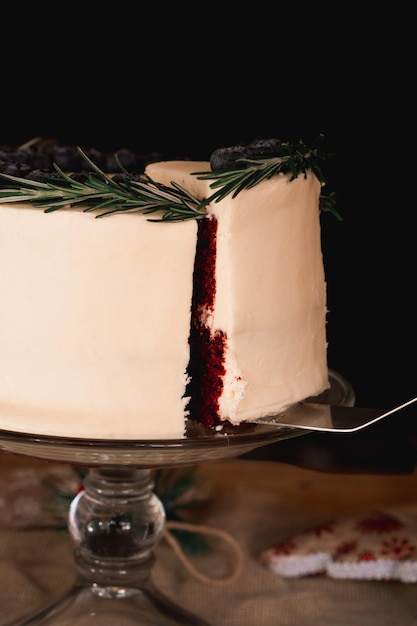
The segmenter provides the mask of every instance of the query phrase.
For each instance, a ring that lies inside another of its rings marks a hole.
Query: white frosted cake
[[[325,390],[328,385],[326,329],[326,288],[321,247],[319,199],[322,184],[311,170],[292,180],[289,174],[278,174],[205,206],[203,218],[153,222],[142,211],[122,212],[98,219],[99,209],[83,212],[83,205],[66,207],[47,214],[33,202],[0,196],[0,429],[81,438],[154,439],[184,438],[189,418],[216,430],[280,412],[288,406]],[[148,165],[146,173],[153,181],[169,186],[176,183],[201,202],[212,196],[211,181],[194,174],[210,171],[210,162],[164,161]]]

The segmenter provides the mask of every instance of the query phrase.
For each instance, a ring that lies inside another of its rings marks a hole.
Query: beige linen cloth
[[[227,531],[240,545],[243,556],[243,568],[239,576],[230,583],[216,584],[205,583],[192,576],[179,560],[169,543],[164,538],[157,546],[153,578],[158,588],[174,601],[214,626],[374,626],[417,626],[417,586],[397,581],[381,581],[333,579],[325,575],[286,578],[268,570],[259,557],[269,547],[328,519],[342,518],[376,506],[407,507],[417,515],[417,476],[357,476],[326,474],[293,467],[285,464],[236,460],[210,464],[201,467],[212,487],[213,501],[201,515],[203,525]],[[75,579],[71,540],[65,528],[57,529],[53,509],[43,506],[39,514],[50,521],[35,527],[37,514],[27,493],[22,494],[16,510],[12,511],[4,494],[9,469],[0,464],[2,487],[0,497],[0,626],[6,625],[19,615],[25,615],[62,595]],[[209,555],[194,558],[193,565],[211,578],[223,578],[233,566],[233,555],[224,543],[216,541]],[[21,471],[26,485],[36,478],[26,462]],[[35,463],[35,471],[45,471],[45,464]],[[37,497],[35,487],[32,496]]]

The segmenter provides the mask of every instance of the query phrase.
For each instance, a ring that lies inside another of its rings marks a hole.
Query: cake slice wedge
[[[311,170],[293,180],[289,174],[278,174],[249,189],[245,189],[235,196],[230,194],[207,205],[207,218],[198,221],[199,243],[196,256],[191,344],[191,360],[188,372],[191,380],[188,388],[190,417],[210,427],[216,427],[225,421],[235,424],[274,414],[303,399],[320,393],[329,386],[327,362],[326,319],[326,287],[322,254],[319,201],[321,184]],[[203,201],[214,194],[210,179],[199,178],[198,172],[210,172],[210,162],[171,161],[150,164],[145,171],[149,177],[165,185],[178,184]]]

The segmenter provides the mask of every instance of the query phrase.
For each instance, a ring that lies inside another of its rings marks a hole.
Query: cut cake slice
[[[225,419],[233,424],[274,414],[294,403],[321,392],[328,387],[326,327],[326,288],[321,247],[319,204],[321,184],[311,171],[291,181],[289,175],[278,174],[250,189],[244,189],[235,197],[231,194],[207,207],[208,219],[199,220],[199,245],[197,252],[191,342],[190,384],[188,388],[190,417],[207,425],[215,426]],[[202,200],[213,195],[209,180],[199,179],[196,173],[210,171],[210,162],[171,161],[155,163],[148,166],[145,172],[153,179],[165,185],[175,183],[187,189]]]

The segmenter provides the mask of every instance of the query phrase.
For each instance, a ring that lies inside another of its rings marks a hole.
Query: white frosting
[[[68,436],[115,438],[178,438],[184,435],[184,401],[182,397],[185,391],[193,268],[196,240],[196,222],[153,224],[140,214],[125,214],[96,219],[92,213],[83,213],[77,210],[60,210],[48,215],[28,205],[0,204],[0,292],[3,296],[0,311],[0,428]]]
[[[184,436],[186,370],[189,357],[188,343],[197,222],[152,223],[139,213],[120,214],[98,219],[77,209],[60,210],[48,215],[30,204],[0,204],[0,428],[53,435],[99,438],[154,439],[179,438]],[[207,321],[213,331],[220,328],[227,336],[226,373],[220,405],[221,417],[237,423],[274,413],[299,400],[319,393],[328,387],[325,337],[326,295],[321,249],[318,201],[321,183],[312,175],[290,182],[286,176],[276,176],[252,189],[207,207],[218,220],[215,308]],[[201,199],[211,196],[210,181],[201,181],[190,172],[210,170],[208,162],[179,161],[151,164],[146,171],[153,179],[166,184],[175,181]]]

